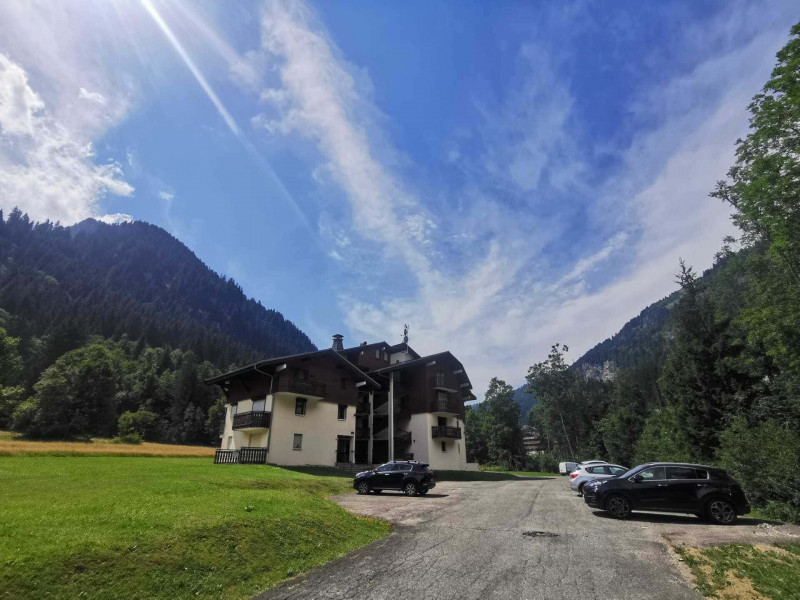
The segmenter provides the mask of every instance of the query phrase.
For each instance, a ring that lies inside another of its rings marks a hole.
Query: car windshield
[[[641,465],[636,467],[635,467],[620,475],[618,475],[618,478],[626,478],[630,477],[645,467],[647,465]]]

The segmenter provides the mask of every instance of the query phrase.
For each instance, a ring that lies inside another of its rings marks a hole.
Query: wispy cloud
[[[691,73],[653,83],[649,92],[655,97],[682,89],[718,86],[729,93],[703,96],[698,110],[665,110],[626,147],[602,148],[624,166],[603,177],[583,218],[593,218],[605,242],[582,241],[582,251],[565,252],[574,240],[555,202],[569,202],[565,195],[576,189],[585,194],[586,148],[580,148],[573,121],[573,100],[548,49],[528,43],[519,49],[521,82],[505,99],[493,105],[478,104],[484,121],[482,161],[467,165],[466,188],[448,192],[470,199],[463,211],[435,212],[418,200],[419,187],[395,166],[393,150],[379,124],[368,88],[311,10],[301,4],[268,3],[262,22],[262,50],[273,60],[281,81],[261,92],[271,109],[254,117],[253,124],[271,135],[298,134],[316,143],[333,181],[343,189],[352,211],[350,246],[330,248],[336,261],[357,256],[364,243],[380,243],[386,256],[400,258],[402,266],[394,267],[397,278],[410,271],[413,284],[380,294],[359,277],[340,287],[340,303],[352,331],[361,337],[394,339],[404,322],[412,323],[412,340],[424,351],[456,349],[480,387],[494,374],[519,383],[528,365],[544,356],[551,342],[567,342],[580,353],[617,330],[628,319],[673,288],[672,274],[681,255],[705,267],[730,224],[723,208],[705,197],[730,163],[734,139],[746,128],[746,101],[759,88],[781,39],[775,28],[748,43],[710,54]],[[564,247],[559,256],[574,256],[567,269],[555,269],[543,247],[556,244]],[[522,208],[507,204],[508,192],[529,198]],[[464,161],[458,145],[449,147],[449,161]],[[442,239],[471,241],[445,249]],[[602,268],[603,277],[590,286],[586,279]],[[735,86],[725,79],[737,71]]]

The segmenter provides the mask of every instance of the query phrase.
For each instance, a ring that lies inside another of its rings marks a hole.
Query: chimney
[[[333,334],[333,340],[332,349],[336,351],[343,351],[343,335],[339,334]]]

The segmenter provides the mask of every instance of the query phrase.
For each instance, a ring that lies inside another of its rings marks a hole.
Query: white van
[[[561,476],[566,475],[570,473],[578,467],[578,463],[572,462],[560,462],[559,465],[559,472]]]

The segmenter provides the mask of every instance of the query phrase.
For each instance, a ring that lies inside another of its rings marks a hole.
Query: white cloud
[[[174,200],[175,196],[175,194],[167,191],[160,191],[158,194],[161,199],[169,203],[170,203]]]
[[[42,99],[31,87],[24,69],[4,54],[0,54],[0,194],[6,207],[18,206],[36,219],[49,219],[66,223],[72,223],[95,214],[96,203],[108,193],[126,196],[133,194],[133,188],[123,180],[120,166],[115,163],[96,164],[91,143],[78,137],[64,125],[50,115]]]
[[[116,213],[112,214],[108,214],[94,217],[97,221],[103,222],[109,224],[118,224],[132,222],[134,221],[134,218],[130,215],[122,213]]]
[[[101,93],[97,92],[91,92],[82,87],[79,90],[78,97],[82,99],[102,105],[107,105],[107,100]]]

